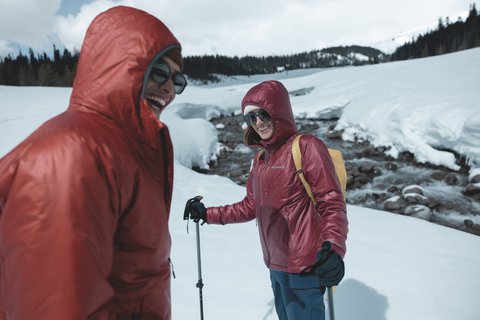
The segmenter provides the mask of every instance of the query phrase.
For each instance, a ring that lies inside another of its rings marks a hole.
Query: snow
[[[469,181],[472,181],[475,176],[480,176],[480,168],[476,168],[471,170],[470,169]]]
[[[424,194],[425,192],[424,188],[421,187],[421,186],[413,184],[406,187],[402,190],[402,194],[405,195],[405,194],[417,191],[419,191],[415,193],[419,193]]]
[[[480,172],[480,117],[478,84],[480,79],[480,48],[436,57],[370,66],[288,71],[270,75],[224,78],[222,82],[206,86],[189,86],[162,115],[162,120],[169,124],[175,149],[175,181],[170,223],[173,244],[172,259],[177,278],[172,280],[173,319],[199,319],[195,224],[185,222],[182,218],[185,201],[196,195],[203,195],[205,205],[220,205],[235,202],[243,198],[246,190],[226,178],[196,173],[190,167],[206,168],[221,146],[218,142],[215,128],[208,120],[217,116],[239,113],[241,98],[250,87],[265,79],[281,79],[289,90],[305,94],[291,97],[295,115],[305,116],[340,115],[338,127],[345,130],[344,138],[369,140],[375,145],[389,146],[393,156],[403,151],[411,151],[418,161],[426,161],[457,169],[452,151],[464,155],[472,166],[471,177]],[[335,293],[336,319],[398,320],[402,319],[469,320],[480,319],[477,290],[480,286],[480,237],[410,217],[348,205],[349,227],[345,277]],[[276,319],[267,270],[263,263],[256,224],[252,223],[223,226],[200,226],[205,319]],[[4,155],[42,123],[65,109],[71,92],[70,88],[0,87],[0,156]]]

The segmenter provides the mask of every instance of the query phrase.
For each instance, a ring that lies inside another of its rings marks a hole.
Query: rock
[[[479,184],[476,184],[470,183],[465,187],[464,194],[468,196],[472,196],[472,197],[476,195],[476,194],[480,194],[480,188]]]
[[[474,226],[474,222],[473,221],[469,219],[465,219],[464,221],[464,225],[469,228],[472,228]]]
[[[378,152],[377,153],[383,154],[389,150],[390,150],[390,147],[380,146],[378,147],[377,147],[374,149]]]
[[[350,175],[355,176],[353,177],[358,176],[359,172],[358,169],[358,165],[352,164],[354,165],[347,166],[346,171],[347,169],[347,174]]]
[[[360,166],[358,170],[362,173],[370,174],[375,172],[375,168],[372,163],[367,162],[363,162],[361,166]]]
[[[361,198],[361,202],[364,203],[366,203],[372,200],[372,198],[373,198],[371,194],[368,193],[366,194]]]
[[[372,198],[377,201],[381,198],[381,195],[377,193],[372,193]]]
[[[398,155],[398,159],[404,161],[410,162],[414,161],[415,157],[414,154],[407,151],[406,152],[402,152]]]
[[[475,223],[471,220],[469,219],[465,219],[464,222],[464,226],[469,230],[478,235],[480,234],[480,225]]]
[[[409,185],[402,190],[402,194],[404,194],[404,195],[408,193],[414,193],[422,195],[424,194],[423,189],[421,186],[417,185]]]
[[[390,211],[396,211],[396,212],[400,211],[406,206],[406,202],[402,198],[398,196],[393,196],[395,197],[390,198],[385,201],[384,202],[384,209]]]
[[[366,184],[372,180],[365,174],[360,174],[357,178],[356,180],[359,181],[360,184]]]
[[[399,193],[400,189],[397,186],[393,185],[391,186],[387,189],[388,192],[393,193]]]
[[[415,204],[420,204],[425,206],[428,205],[428,198],[420,194],[414,193],[407,193],[403,195],[405,199],[408,203]]]
[[[327,136],[330,139],[340,139],[341,141],[342,137],[343,132],[341,131],[328,131]]]
[[[445,182],[449,185],[456,185],[458,184],[458,180],[457,176],[453,173],[449,173],[445,178]]]
[[[428,203],[427,206],[432,209],[436,208],[442,204],[437,200],[435,199],[428,199]]]
[[[480,174],[475,174],[471,177],[470,177],[469,181],[472,183],[480,183]]]
[[[370,146],[366,148],[364,152],[363,152],[365,156],[375,156],[377,154],[377,150],[372,146]]]
[[[383,201],[387,200],[389,196],[385,193],[383,191],[380,195],[380,196],[379,200],[383,202]]]
[[[350,174],[349,175],[347,170],[347,185],[348,187],[352,187],[354,182],[354,176]]]
[[[407,207],[406,207],[403,213],[403,214],[408,215],[422,219],[426,220],[430,220],[432,216],[432,212],[431,209],[426,206],[422,205],[411,205]]]
[[[356,180],[355,176],[351,175],[347,175],[347,189],[351,190],[352,189],[356,189],[361,187],[361,184]]]

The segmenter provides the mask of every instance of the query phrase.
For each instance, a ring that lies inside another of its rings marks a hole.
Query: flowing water
[[[296,119],[299,130],[302,134],[308,133],[320,137],[328,147],[337,149],[342,152],[349,175],[349,180],[347,188],[347,203],[382,210],[387,210],[384,206],[385,200],[401,195],[401,190],[408,186],[417,185],[421,187],[425,201],[420,207],[415,202],[413,208],[421,208],[430,212],[424,219],[439,224],[465,231],[473,234],[480,235],[480,202],[471,197],[466,196],[462,193],[468,181],[468,169],[463,165],[461,170],[455,172],[443,167],[416,163],[412,154],[402,153],[396,160],[384,154],[385,149],[375,148],[367,142],[353,142],[343,141],[338,133],[332,132],[336,120]],[[211,163],[209,170],[202,170],[203,173],[220,175],[228,177],[240,185],[245,185],[251,165],[251,161],[256,151],[244,146],[242,139],[242,128],[243,120],[241,115],[222,117],[210,120],[217,127],[218,139],[222,147],[216,161]],[[396,214],[405,214],[408,203],[398,210],[389,210]]]

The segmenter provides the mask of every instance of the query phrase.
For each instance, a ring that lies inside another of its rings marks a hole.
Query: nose
[[[157,88],[157,90],[161,91],[170,95],[174,95],[174,85],[171,76],[164,82],[159,84],[160,83],[154,82],[154,83]]]
[[[262,125],[264,122],[261,118],[262,117],[256,116],[255,119],[255,124],[259,123],[258,122],[259,120]]]

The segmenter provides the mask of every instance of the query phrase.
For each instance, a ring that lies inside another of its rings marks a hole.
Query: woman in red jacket
[[[202,219],[210,224],[225,224],[257,220],[265,264],[269,268],[277,313],[280,319],[324,319],[323,294],[326,286],[338,285],[344,274],[343,258],[346,251],[346,241],[348,226],[345,204],[333,164],[326,147],[319,138],[309,135],[303,136],[300,141],[300,148],[302,156],[302,167],[307,180],[310,184],[316,201],[314,205],[297,174],[292,154],[292,142],[298,134],[287,90],[279,81],[266,81],[255,86],[248,91],[242,102],[242,110],[248,126],[244,136],[245,144],[254,147],[262,147],[254,158],[246,188],[247,194],[243,200],[234,204],[206,209],[200,201],[191,201],[190,211],[192,219]]]
[[[168,128],[158,120],[159,113],[186,87],[179,42],[161,21],[143,11],[126,7],[115,7],[97,16],[87,31],[78,63],[69,106],[67,111],[48,121],[0,161],[0,319],[29,320],[142,319],[171,319],[170,284],[170,252],[171,242],[168,225],[173,175],[173,153]]]

